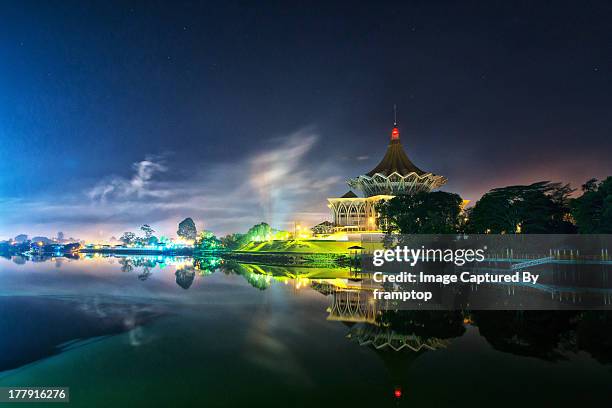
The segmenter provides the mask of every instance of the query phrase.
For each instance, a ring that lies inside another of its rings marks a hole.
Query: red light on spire
[[[392,130],[391,136],[391,140],[399,140],[399,136],[400,136],[399,130],[397,126],[395,126]]]
[[[392,141],[396,140],[399,141],[400,134],[397,123],[397,105],[393,104],[394,114],[394,121],[393,128],[391,134],[391,139]]]
[[[394,394],[395,398],[401,398],[402,394],[402,392],[401,388],[397,387],[396,389],[395,387]]]

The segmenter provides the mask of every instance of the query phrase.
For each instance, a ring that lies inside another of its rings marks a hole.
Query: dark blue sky
[[[241,230],[263,219],[285,229],[290,221],[312,222],[326,218],[325,197],[346,192],[345,179],[370,170],[383,155],[392,122],[392,104],[398,104],[403,143],[413,161],[422,168],[449,177],[447,189],[473,200],[492,187],[550,179],[578,184],[589,178],[612,174],[612,3],[603,1],[577,2],[375,2],[265,3],[255,2],[16,2],[0,4],[0,239],[20,232],[53,235],[58,229],[75,236],[108,238],[147,221],[169,235],[175,231],[175,223],[190,215],[201,225],[221,233]]]

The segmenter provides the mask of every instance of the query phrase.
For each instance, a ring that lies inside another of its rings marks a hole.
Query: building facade
[[[340,197],[327,199],[331,213],[334,227],[336,231],[356,232],[377,232],[384,229],[377,211],[376,207],[379,202],[390,199],[397,195],[406,194],[413,194],[423,191],[429,192],[445,184],[447,180],[445,177],[424,171],[414,165],[405,152],[400,140],[400,133],[396,122],[391,133],[390,143],[382,160],[374,169],[369,172],[347,181],[349,187],[361,193],[361,197],[351,190]]]

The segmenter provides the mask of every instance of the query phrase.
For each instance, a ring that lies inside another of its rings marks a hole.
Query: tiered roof
[[[370,172],[348,181],[349,187],[361,190],[366,197],[377,195],[387,195],[410,194],[422,191],[430,191],[446,183],[446,178],[420,169],[409,159],[400,141],[400,133],[396,123],[395,123],[391,133],[391,139],[386,152],[380,163],[373,169]]]
[[[411,173],[415,173],[418,175],[422,175],[426,173],[411,162],[403,148],[399,139],[399,131],[397,139],[392,139],[382,160],[375,168],[366,174],[371,177],[375,174],[381,174],[388,176],[395,172],[401,175],[407,175]]]

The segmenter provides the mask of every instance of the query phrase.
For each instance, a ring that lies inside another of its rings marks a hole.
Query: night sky
[[[4,1],[0,8],[0,240],[22,233],[52,236],[61,230],[68,236],[104,240],[148,222],[161,233],[174,235],[177,221],[191,215],[199,226],[220,234],[244,230],[262,220],[284,229],[296,221],[311,225],[329,217],[325,198],[347,192],[346,179],[370,171],[383,156],[393,121],[393,103],[398,105],[401,138],[410,158],[422,169],[446,176],[450,182],[443,188],[475,201],[490,188],[546,180],[570,182],[575,188],[589,178],[612,175],[612,3],[608,1],[447,2],[323,2],[319,3],[259,2],[42,2]]]

